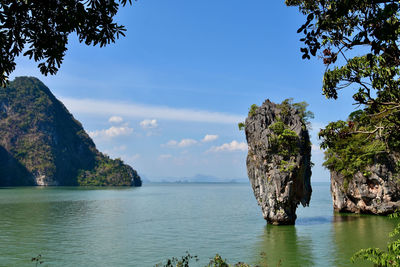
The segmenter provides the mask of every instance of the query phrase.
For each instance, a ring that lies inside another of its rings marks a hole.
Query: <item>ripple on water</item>
[[[333,213],[328,184],[314,186],[310,208],[298,208],[298,218],[295,226],[277,226],[266,225],[249,184],[227,184],[165,185],[146,185],[141,188],[114,188],[110,189],[88,188],[16,188],[0,190],[0,266],[31,266],[30,258],[40,253],[48,266],[151,266],[173,256],[182,256],[187,251],[200,257],[200,261],[193,266],[204,266],[217,252],[232,262],[243,261],[255,264],[265,261],[272,267],[281,259],[283,266],[352,266],[348,260],[354,252],[361,248],[377,245],[383,247],[387,241],[387,235],[397,222],[382,217],[372,216],[339,215]]]

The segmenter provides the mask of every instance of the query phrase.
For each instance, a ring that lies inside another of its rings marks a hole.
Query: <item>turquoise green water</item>
[[[363,247],[376,246],[384,247],[388,240],[387,235],[397,222],[384,217],[373,216],[341,215],[333,213],[328,184],[313,184],[313,194],[310,208],[299,208],[296,226],[274,226],[266,225],[248,184],[145,184],[142,188],[96,189],[70,188],[24,188],[0,189],[0,266],[34,266],[30,258],[42,253],[44,262],[41,266],[152,266],[172,256],[182,256],[187,251],[199,257],[200,261],[192,266],[204,266],[216,252],[231,262],[244,261],[255,264],[266,260],[270,266],[275,266],[280,259],[283,266],[367,266],[363,263],[352,265],[349,259],[354,252]]]

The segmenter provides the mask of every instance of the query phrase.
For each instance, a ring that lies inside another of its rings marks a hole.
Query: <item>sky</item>
[[[351,89],[340,92],[338,100],[328,100],[322,94],[322,78],[325,67],[320,59],[302,60],[300,50],[300,35],[295,33],[305,20],[295,7],[286,7],[283,1],[254,0],[245,2],[236,0],[206,0],[198,1],[176,0],[137,0],[132,5],[121,8],[116,19],[127,28],[126,36],[103,48],[81,45],[75,35],[71,33],[65,60],[56,76],[44,76],[40,74],[36,63],[23,57],[17,58],[17,66],[10,78],[21,76],[35,76],[45,83],[79,121],[94,140],[98,149],[114,158],[121,158],[137,170],[139,174],[153,181],[158,181],[168,177],[189,177],[201,174],[227,179],[247,178],[246,167],[247,148],[244,131],[239,131],[237,124],[245,119],[251,104],[261,105],[266,99],[279,103],[288,98],[309,103],[309,108],[315,115],[312,124],[311,136],[313,145],[312,159],[314,163],[312,181],[329,181],[329,172],[322,167],[323,153],[319,148],[318,131],[331,121],[345,119],[354,108]]]

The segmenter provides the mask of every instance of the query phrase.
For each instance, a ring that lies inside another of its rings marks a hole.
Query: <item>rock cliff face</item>
[[[84,130],[81,124],[72,116],[61,102],[57,100],[47,87],[36,78],[26,77],[18,77],[5,88],[0,88],[0,186],[37,185],[128,185],[141,186],[141,181],[137,172],[120,160],[111,159],[97,150],[94,143]]]
[[[342,212],[364,213],[382,215],[386,215],[395,212],[400,206],[400,186],[397,177],[394,176],[389,164],[387,165],[377,164],[367,169],[371,174],[367,177],[360,172],[356,173],[356,175],[350,179],[346,179],[344,176],[337,172],[331,170],[331,192],[335,211]]]
[[[275,104],[267,100],[259,108],[253,105],[245,122],[245,132],[248,145],[247,168],[248,175],[256,198],[261,207],[264,218],[270,223],[278,225],[285,224],[294,224],[296,219],[296,211],[297,207],[300,203],[304,206],[308,206],[311,196],[312,191],[310,182],[311,172],[311,145],[307,128],[301,113],[294,105],[287,101],[280,104]]]

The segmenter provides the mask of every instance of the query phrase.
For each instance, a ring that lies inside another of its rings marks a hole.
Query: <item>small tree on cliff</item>
[[[132,4],[132,0],[48,0],[44,1],[30,0],[1,0],[0,6],[0,85],[4,87],[9,75],[15,68],[15,59],[24,51],[23,55],[39,62],[38,66],[43,75],[56,74],[64,58],[69,35],[74,32],[78,35],[79,41],[89,45],[97,45],[101,47],[114,42],[120,35],[124,36],[125,27],[113,21],[120,5]]]

